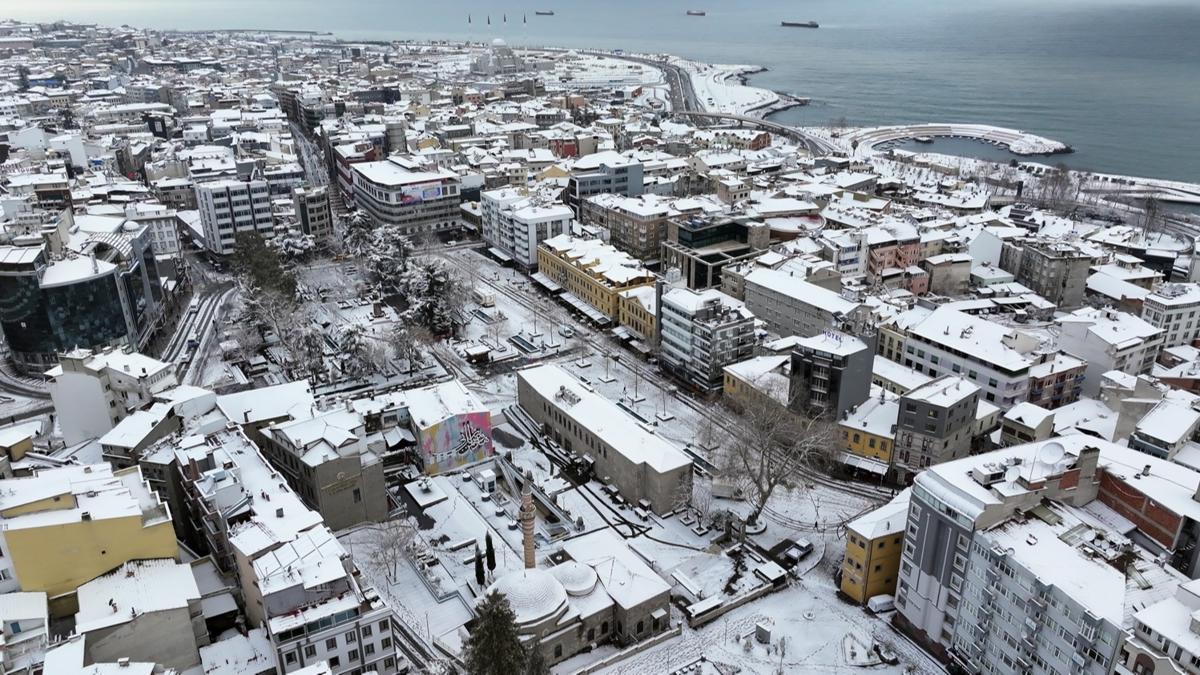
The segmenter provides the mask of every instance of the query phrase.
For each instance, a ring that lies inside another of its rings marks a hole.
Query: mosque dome
[[[562,583],[548,572],[536,569],[523,569],[508,573],[498,579],[488,590],[488,594],[494,591],[504,594],[507,598],[516,618],[517,625],[528,625],[538,623],[557,613],[567,605],[567,593]]]

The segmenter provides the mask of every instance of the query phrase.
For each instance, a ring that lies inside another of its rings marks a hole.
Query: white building
[[[525,190],[513,188],[502,188],[481,193],[482,221],[482,236],[486,242],[504,256],[510,257],[525,269],[534,269],[537,265],[537,247],[542,241],[568,232],[574,215],[570,207],[557,203],[549,203],[537,197],[531,198]]]
[[[783,336],[795,335],[805,337],[816,335],[826,330],[842,329],[855,321],[859,304],[845,299],[839,294],[806,281],[785,271],[764,268],[753,271],[745,279],[745,304],[755,316],[763,320],[771,331]]]
[[[1104,373],[1115,370],[1132,375],[1149,373],[1163,344],[1163,331],[1146,321],[1130,314],[1111,309],[1082,308],[1056,320],[1060,328],[1058,345],[1063,351],[1085,361],[1087,365],[1082,393],[1091,397],[1099,393],[1101,377]]]
[[[1169,283],[1162,285],[1152,293],[1145,297],[1142,307],[1142,318],[1150,324],[1163,330],[1163,346],[1190,345],[1200,334],[1200,284],[1192,283]]]
[[[61,356],[59,365],[48,371],[49,389],[65,442],[70,445],[102,436],[127,416],[151,402],[155,395],[178,384],[172,365],[135,352],[109,350],[96,353],[86,350],[75,350]]]
[[[201,217],[204,245],[210,252],[220,255],[228,255],[234,251],[236,234],[255,230],[268,239],[274,236],[274,228],[269,187],[266,182],[260,180],[245,182],[233,180],[221,180],[195,185],[197,205]]]
[[[673,374],[701,390],[717,390],[723,387],[723,368],[752,356],[755,337],[754,315],[741,302],[713,288],[699,292],[684,288],[674,288],[661,297],[659,322],[660,340],[660,358]]]
[[[293,190],[292,194],[295,213],[301,231],[314,237],[320,239],[328,237],[333,233],[333,217],[327,187],[299,187]]]
[[[981,388],[981,398],[1005,408],[1028,399],[1030,367],[1035,363],[1032,354],[1040,343],[1034,337],[985,319],[942,306],[936,309],[926,318],[911,328],[905,342],[903,364],[921,373],[935,377],[946,374],[960,375]]]
[[[353,198],[355,203],[369,215],[375,223],[397,225],[408,235],[440,232],[460,227],[460,183],[457,175],[449,171],[438,169],[429,171],[423,170],[414,162],[401,157],[392,157],[387,160],[352,164]]]
[[[3,637],[0,643],[0,665],[5,673],[32,673],[43,662],[48,643],[49,617],[47,595],[42,592],[19,592],[0,593],[0,627]]]

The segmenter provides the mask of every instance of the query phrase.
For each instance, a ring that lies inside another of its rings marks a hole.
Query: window
[[[356,636],[354,632],[347,632],[345,635],[345,643],[350,644],[356,642]]]
[[[297,658],[294,652],[289,652],[285,654],[285,662],[288,664],[294,664],[297,662]]]
[[[332,668],[336,668],[340,666],[340,657],[336,656],[333,656],[328,659],[328,665]]]
[[[364,655],[369,656],[373,655],[375,652],[375,645],[368,643],[369,644],[364,644],[363,649]]]
[[[316,653],[316,649],[315,645],[310,644],[304,646],[304,654],[306,658],[310,658],[315,657]]]
[[[561,658],[563,653],[562,644],[557,644],[554,649],[554,658]]]
[[[369,624],[362,627],[362,634],[365,638],[372,635],[372,628]]]
[[[332,651],[337,649],[338,645],[336,638],[328,638],[325,643],[326,649]]]
[[[351,661],[357,661],[359,658],[359,653],[357,649],[352,649],[348,654],[348,659]]]

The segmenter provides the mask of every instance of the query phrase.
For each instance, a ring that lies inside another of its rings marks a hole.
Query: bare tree
[[[370,560],[384,569],[390,582],[395,583],[400,562],[407,556],[410,545],[416,535],[417,525],[415,519],[405,516],[375,524],[369,528],[373,535],[370,550]]]
[[[418,366],[424,364],[427,349],[434,339],[428,329],[422,326],[413,324],[407,325],[397,323],[387,338],[395,359],[408,362],[410,370],[414,370]]]
[[[1151,234],[1161,229],[1162,212],[1159,200],[1153,196],[1149,196],[1143,202],[1143,209],[1141,221],[1141,229],[1143,237],[1147,237]]]
[[[820,465],[830,457],[835,448],[836,428],[829,415],[818,412],[800,414],[781,404],[767,402],[757,396],[734,402],[743,413],[731,432],[723,457],[723,471],[730,481],[739,488],[753,506],[748,522],[756,522],[777,488],[798,488],[805,468]]]

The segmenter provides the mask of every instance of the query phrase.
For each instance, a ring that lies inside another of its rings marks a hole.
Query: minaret
[[[528,477],[522,489],[522,500],[520,510],[520,514],[523,542],[524,565],[526,569],[534,569],[536,565],[534,547],[534,509],[530,484]]]

